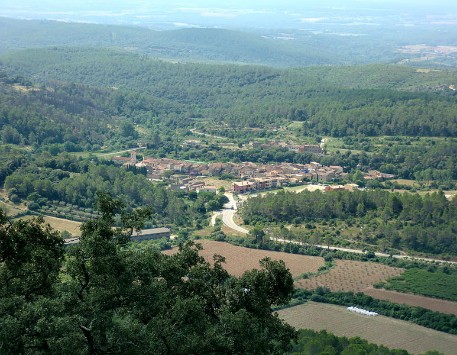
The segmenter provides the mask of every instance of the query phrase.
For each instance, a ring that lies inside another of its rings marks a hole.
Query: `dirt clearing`
[[[44,218],[45,222],[50,224],[52,228],[53,228],[58,231],[62,232],[66,230],[72,234],[72,236],[80,236],[81,234],[80,227],[81,223],[64,219],[48,216],[46,216],[42,218]],[[23,218],[25,219],[29,219],[33,217],[32,216],[27,216]]]

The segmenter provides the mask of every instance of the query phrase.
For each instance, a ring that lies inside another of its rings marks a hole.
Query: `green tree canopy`
[[[238,278],[229,275],[223,267],[224,257],[214,256],[214,263],[209,263],[199,255],[200,245],[191,243],[184,244],[174,255],[165,255],[153,248],[140,249],[127,244],[132,231],[138,227],[138,220],[149,212],[142,210],[126,213],[119,208],[119,202],[102,195],[99,199],[99,218],[83,224],[80,242],[67,248],[63,262],[62,241],[51,230],[34,221],[17,222],[20,226],[24,225],[19,236],[15,229],[2,228],[2,246],[11,241],[20,245],[22,239],[38,241],[27,245],[27,253],[10,253],[8,263],[15,266],[32,262],[37,254],[55,262],[48,266],[50,279],[41,280],[47,289],[34,299],[26,296],[36,279],[23,278],[24,286],[9,292],[2,292],[0,315],[0,347],[3,353],[61,353],[84,354],[118,353],[127,354],[183,354],[196,353],[265,354],[282,353],[288,349],[290,342],[295,336],[293,328],[281,321],[272,310],[272,306],[288,304],[293,290],[293,278],[284,263],[267,259],[261,260],[261,269],[249,271]],[[113,228],[114,212],[120,212],[123,227]],[[1,279],[7,278],[7,261],[2,261]],[[14,297],[21,298],[20,309],[5,306],[18,303]]]

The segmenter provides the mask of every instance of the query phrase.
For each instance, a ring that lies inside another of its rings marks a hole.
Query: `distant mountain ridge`
[[[6,53],[20,49],[58,46],[110,48],[117,48],[162,59],[191,62],[207,62],[253,64],[281,67],[297,67],[323,65],[342,65],[407,62],[421,55],[400,50],[402,45],[421,43],[422,37],[417,37],[417,32],[397,34],[393,28],[383,30],[375,29],[368,36],[347,37],[332,33],[316,33],[304,31],[289,31],[285,33],[269,30],[253,32],[212,28],[192,28],[163,31],[157,31],[142,27],[74,23],[34,20],[18,20],[0,17],[0,53]],[[457,65],[457,54],[451,53],[443,57],[432,57],[428,60],[421,60],[417,65],[425,66],[442,65]],[[406,38],[411,41],[405,43]]]
[[[263,37],[257,34],[239,31],[209,28],[194,28],[164,31],[157,31],[146,28],[108,25],[69,23],[50,21],[28,20],[16,20],[4,18],[0,18],[0,53],[18,49],[46,47],[53,46],[118,47],[139,53],[161,58],[179,60],[233,62],[277,66],[300,66],[324,64],[333,64],[327,58],[331,56],[323,50],[311,50],[305,46],[288,43],[282,40]]]

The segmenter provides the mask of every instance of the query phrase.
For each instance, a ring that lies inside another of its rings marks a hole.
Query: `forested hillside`
[[[375,63],[400,63],[405,62],[415,66],[440,67],[454,66],[456,62],[455,51],[444,51],[434,46],[453,46],[455,42],[455,31],[451,25],[447,26],[405,26],[399,31],[397,21],[406,20],[401,16],[393,21],[388,18],[382,20],[385,24],[381,26],[347,26],[343,17],[324,32],[317,26],[312,29],[258,29],[246,28],[226,30],[220,27],[188,28],[160,31],[150,29],[135,18],[135,25],[121,26],[54,21],[0,19],[0,53],[20,49],[59,46],[69,46],[119,48],[154,57],[181,61],[216,62],[259,64],[280,67],[298,67],[314,65],[349,65]],[[415,52],[413,47],[418,44],[423,44],[423,51]],[[421,55],[437,49],[432,57]],[[412,52],[407,46],[413,46]]]
[[[3,70],[0,74],[0,130],[3,143],[29,145],[37,147],[45,146],[57,153],[63,151],[71,152],[96,150],[105,145],[114,145],[128,142],[139,137],[133,126],[134,120],[144,122],[149,119],[149,123],[160,114],[161,120],[158,126],[166,127],[170,122],[176,121],[176,114],[182,112],[182,105],[133,92],[121,92],[109,87],[93,87],[68,81],[53,80],[44,82],[40,85],[32,85],[32,81],[16,76],[8,76]],[[186,120],[182,119],[176,126],[185,125]]]
[[[250,224],[269,222],[288,224],[297,224],[323,221],[346,220],[349,227],[356,223],[361,223],[365,238],[372,243],[382,244],[386,248],[406,249],[425,252],[457,254],[457,199],[447,200],[443,194],[436,193],[429,195],[421,196],[417,194],[397,194],[384,191],[343,191],[323,193],[319,191],[314,192],[304,191],[300,193],[285,192],[250,198],[244,205],[241,212],[243,219]]]
[[[318,159],[325,165],[342,165],[351,173],[356,169],[377,169],[403,178],[436,181],[441,185],[457,179],[456,158],[457,113],[456,92],[450,88],[457,80],[455,70],[419,71],[411,67],[375,65],[352,67],[319,67],[284,70],[257,66],[186,64],[166,62],[117,50],[57,47],[48,49],[24,50],[1,57],[2,142],[6,143],[31,145],[52,152],[95,151],[104,146],[125,149],[141,143],[147,145],[151,154],[203,161],[308,162]],[[229,140],[242,146],[253,140],[276,140],[280,136],[299,142],[320,142],[322,136],[332,136],[341,140],[339,148],[329,150],[325,157],[314,157],[310,154],[299,154],[282,149],[223,149],[219,144],[210,144],[202,149],[183,147],[180,142],[193,135],[192,129]]]
[[[336,57],[332,55],[331,48],[322,49],[318,41],[314,40],[303,43],[290,43],[279,39],[267,38],[256,33],[231,30],[206,28],[195,28],[165,31],[157,31],[142,27],[113,26],[107,25],[68,23],[50,21],[28,21],[0,18],[0,53],[25,48],[34,48],[54,46],[69,46],[120,48],[154,57],[173,59],[181,61],[199,61],[230,62],[262,64],[277,66],[300,66],[337,63],[341,64],[350,60],[348,55]]]
[[[300,30],[286,32],[258,28],[249,32],[216,28],[191,28],[158,32],[147,28],[46,21],[25,21],[0,18],[0,285],[0,353],[145,354],[281,354],[288,353],[369,354],[407,354],[355,339],[338,338],[330,334],[294,330],[273,311],[290,303],[296,284],[328,274],[339,266],[333,258],[368,260],[411,269],[407,273],[373,286],[456,300],[449,287],[455,279],[454,267],[424,258],[456,259],[457,251],[457,74],[453,30],[447,25],[437,28],[424,26],[424,33],[402,22],[405,31],[398,31],[395,13],[385,28],[363,25],[365,33]],[[284,262],[262,259],[259,267],[234,278],[223,268],[224,257],[217,255],[205,261],[193,239],[204,237],[252,247],[314,255],[322,266],[293,278]],[[455,330],[455,316],[377,300],[361,294],[331,292],[320,282],[316,289],[296,292],[293,304],[312,300],[346,305],[354,304],[453,334]],[[142,243],[129,243],[134,232],[157,227],[167,227],[167,237]],[[244,198],[235,187],[248,186],[268,192]],[[360,26],[337,17],[332,29]],[[226,218],[244,224],[235,236]],[[72,239],[65,223],[71,223],[81,234]],[[43,217],[61,225],[58,233],[44,223]],[[299,20],[319,26],[322,17]],[[420,262],[403,259],[404,254],[423,257]],[[414,47],[421,38],[431,45]],[[179,248],[168,254],[160,250]],[[415,282],[423,277],[427,285]]]
[[[457,81],[455,70],[421,73],[412,68],[392,66],[375,66],[356,68],[317,68],[290,70],[280,70],[262,67],[223,65],[180,64],[155,60],[121,51],[84,49],[78,48],[53,48],[51,49],[29,50],[3,56],[0,61],[9,72],[29,76],[42,83],[56,80],[72,82],[105,88],[112,87],[144,94],[171,104],[167,109],[180,112],[180,117],[202,117],[234,126],[262,128],[269,124],[278,125],[286,120],[304,121],[303,130],[308,134],[331,135],[336,137],[361,134],[369,136],[386,135],[432,136],[453,137],[457,135],[455,91],[450,90],[449,86]]]

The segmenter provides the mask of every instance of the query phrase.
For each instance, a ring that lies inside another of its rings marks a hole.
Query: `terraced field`
[[[313,290],[320,286],[328,288],[332,291],[346,291],[361,292],[376,283],[381,281],[385,281],[391,277],[399,275],[405,270],[392,267],[378,263],[346,260],[336,260],[336,265],[328,272],[309,279],[300,280],[296,282],[297,287]]]

